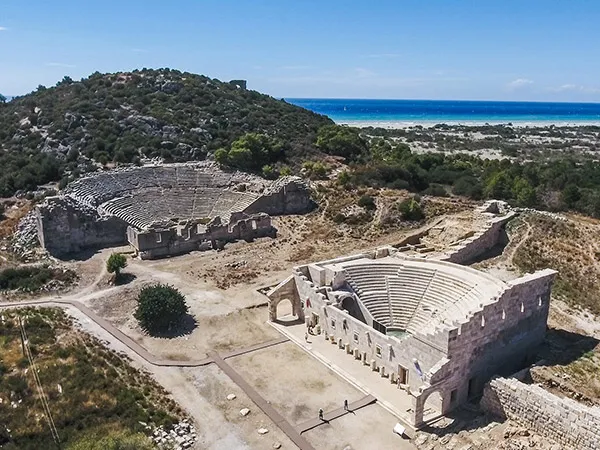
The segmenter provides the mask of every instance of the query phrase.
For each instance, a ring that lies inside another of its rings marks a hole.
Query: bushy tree
[[[118,279],[120,276],[122,268],[123,270],[127,265],[127,261],[125,255],[118,253],[111,254],[106,263],[106,268],[108,272],[115,275],[115,279]]]
[[[5,208],[4,204],[0,203],[0,220],[4,218]]]
[[[424,214],[421,206],[419,202],[413,197],[411,197],[402,201],[398,206],[398,210],[399,210],[402,216],[403,220],[418,221],[424,218]]]
[[[271,165],[264,165],[262,169],[262,176],[267,179],[276,179],[279,177],[280,173],[277,169],[277,168]]]
[[[215,159],[219,164],[245,170],[258,170],[272,162],[276,162],[282,155],[283,151],[283,147],[280,141],[264,134],[256,133],[247,133],[232,143],[230,149],[220,148],[215,153]]]
[[[375,201],[373,197],[369,195],[364,195],[360,197],[358,201],[358,205],[369,211],[375,210],[376,209],[376,205]]]
[[[302,168],[308,178],[313,179],[326,179],[327,177],[328,167],[324,164],[320,162],[316,161],[305,161],[302,166]]]
[[[345,126],[329,125],[319,129],[316,145],[324,152],[333,155],[340,156],[351,159],[367,152],[367,144],[356,129]]]
[[[513,185],[513,195],[516,201],[519,206],[530,207],[534,206],[536,203],[536,192],[531,185],[527,179],[521,178],[517,178]]]
[[[578,201],[581,199],[582,195],[580,190],[578,186],[572,183],[567,184],[562,192],[561,198],[562,200],[568,208],[574,208]]]
[[[187,313],[189,309],[185,301],[185,297],[174,287],[164,284],[157,284],[157,285],[145,287],[141,291],[138,298],[138,304],[135,316],[142,328],[151,332],[162,332],[167,331],[179,324]]]

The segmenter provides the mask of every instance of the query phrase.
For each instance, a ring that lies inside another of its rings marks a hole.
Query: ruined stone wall
[[[451,332],[449,343],[450,365],[446,368],[458,389],[456,396],[460,402],[466,401],[469,396],[469,384],[472,396],[481,391],[485,382],[494,375],[510,373],[522,367],[532,355],[545,336],[549,306],[551,287],[556,272],[548,269],[511,281],[508,287],[497,301],[486,304],[455,331]]]
[[[536,431],[561,445],[561,448],[568,448],[586,450],[600,449],[600,408],[595,406],[591,407],[580,404],[570,398],[561,398],[536,385],[528,385],[515,378],[496,378],[486,385],[481,402],[482,409],[502,418],[508,418]]]
[[[503,232],[504,227],[506,223],[513,219],[516,213],[511,212],[504,216],[491,219],[486,229],[477,232],[449,249],[440,260],[460,264],[467,264],[473,261],[480,255],[491,249],[498,244]]]
[[[310,196],[310,189],[299,177],[284,177],[265,190],[262,195],[243,211],[248,214],[263,212],[273,216],[277,215],[296,214],[304,214],[314,209],[315,205]]]
[[[257,238],[269,236],[274,237],[276,230],[272,227],[270,216],[263,214],[248,216],[242,213],[232,215],[231,222],[223,224],[219,219],[215,219],[205,227],[195,222],[180,226],[162,230],[139,231],[129,226],[127,233],[130,244],[137,249],[142,259],[149,259],[173,256],[207,248],[217,248],[225,243],[240,240],[251,240]]]
[[[45,202],[36,208],[39,242],[54,256],[60,257],[89,248],[98,248],[125,244],[127,224],[115,216],[105,217],[99,216],[95,209],[86,207],[67,197],[48,197]]]

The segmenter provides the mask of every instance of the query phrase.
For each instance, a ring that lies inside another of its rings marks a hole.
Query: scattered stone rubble
[[[188,419],[183,419],[182,421],[174,425],[171,430],[167,431],[161,426],[155,429],[154,430],[151,437],[160,449],[179,450],[191,448],[194,444],[197,438],[195,427],[190,422]],[[150,427],[146,425],[148,430]]]
[[[487,420],[482,415],[471,422],[463,423],[458,427],[450,426],[450,430],[442,434],[430,433],[422,431],[417,433],[412,442],[419,450],[486,450],[493,448],[500,450],[523,450],[527,449],[550,450],[559,450],[563,448],[538,434],[533,433],[527,428],[518,426],[512,423],[501,424],[493,421],[484,426],[481,422]]]
[[[11,250],[15,253],[25,258],[34,256],[36,248],[39,248],[39,243],[37,231],[37,222],[35,212],[31,211],[20,220],[11,242]]]

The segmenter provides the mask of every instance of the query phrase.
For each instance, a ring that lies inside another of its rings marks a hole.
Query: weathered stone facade
[[[95,209],[81,205],[69,197],[49,197],[42,205],[37,206],[38,239],[41,245],[54,255],[62,255],[79,252],[88,248],[98,248],[126,244],[126,235],[127,223],[114,216],[101,217]]]
[[[508,418],[521,424],[560,444],[562,448],[589,450],[594,450],[600,448],[600,407],[588,407],[568,398],[561,398],[536,385],[525,384],[516,377],[509,378],[495,378],[486,385],[481,402],[482,408],[490,413],[503,419]]]
[[[130,226],[127,230],[128,242],[138,250],[141,259],[151,259],[182,254],[197,250],[221,248],[225,243],[240,240],[250,240],[262,237],[274,237],[276,233],[269,216],[265,214],[257,214],[249,216],[243,213],[234,213],[229,222],[223,224],[218,217],[205,225],[197,221],[190,221],[179,226],[165,229],[155,229],[140,231]]]
[[[210,248],[220,248],[227,242],[241,239],[248,240],[266,236],[274,236],[276,232],[268,215],[307,213],[313,206],[309,189],[298,177],[285,177],[273,182],[240,172],[226,172],[211,163],[198,163],[137,167],[94,174],[70,184],[60,196],[49,198],[37,208],[38,233],[40,242],[52,255],[60,257],[86,249],[124,244],[128,242],[137,250],[142,258],[156,258]]]
[[[294,307],[295,314],[356,359],[358,363],[367,364],[392,382],[400,382],[412,399],[410,424],[417,428],[423,426],[426,407],[443,414],[482,392],[485,382],[495,375],[511,373],[528,364],[545,336],[551,289],[556,272],[548,269],[505,282],[483,272],[451,262],[421,257],[409,257],[394,247],[382,247],[371,252],[295,267],[292,279],[287,279],[269,293],[270,320],[277,320],[277,304],[287,297],[293,305],[302,305],[301,311]],[[468,261],[495,245],[500,231],[512,214],[490,222],[487,229],[459,248],[457,260]]]

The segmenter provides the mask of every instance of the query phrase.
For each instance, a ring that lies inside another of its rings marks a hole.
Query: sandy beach
[[[515,121],[511,122],[499,121],[446,121],[442,122],[436,121],[360,121],[342,120],[334,122],[340,125],[346,125],[359,128],[372,127],[388,129],[400,129],[409,128],[417,126],[421,126],[425,128],[430,128],[442,123],[446,125],[480,126],[489,125],[509,125],[513,127],[523,127],[536,128],[553,126],[558,127],[598,126],[600,126],[600,121],[579,121],[567,122],[559,121],[555,122],[549,121]]]

